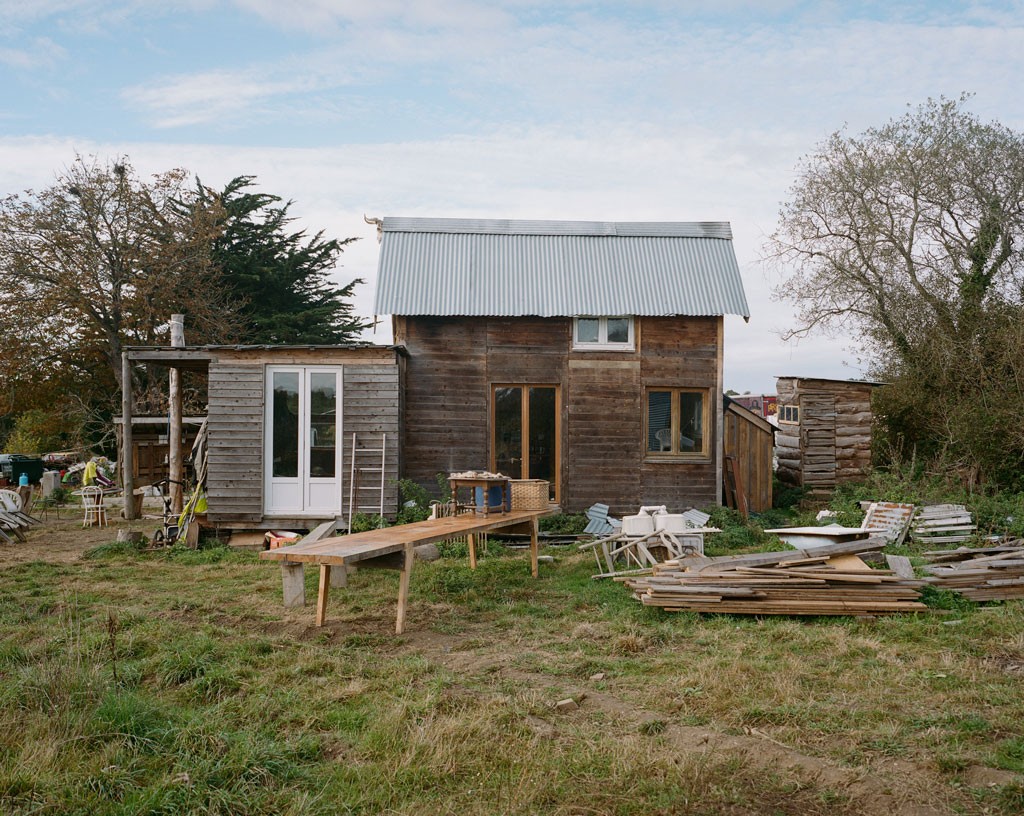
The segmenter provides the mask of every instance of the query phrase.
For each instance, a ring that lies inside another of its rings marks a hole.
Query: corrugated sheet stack
[[[924,569],[931,574],[925,581],[938,588],[951,590],[975,601],[1006,600],[1024,598],[1024,539],[1006,539],[997,546],[981,548],[959,548],[954,550],[932,551],[924,554],[933,563]]]
[[[634,591],[634,596],[645,605],[661,607],[669,611],[689,611],[760,615],[845,615],[868,616],[898,612],[928,611],[919,600],[919,589],[925,582],[900,576],[889,570],[871,569],[856,553],[879,552],[887,543],[886,539],[878,537],[863,540],[829,545],[806,551],[795,550],[713,558],[694,556],[658,564],[651,575],[616,578]]]

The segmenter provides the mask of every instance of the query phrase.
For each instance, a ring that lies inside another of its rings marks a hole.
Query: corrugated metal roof
[[[382,237],[375,304],[375,314],[491,316],[660,315],[750,315],[727,222],[635,222],[629,223],[387,218],[382,221]]]

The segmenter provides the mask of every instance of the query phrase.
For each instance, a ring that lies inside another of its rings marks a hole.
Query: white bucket
[[[682,514],[662,514],[654,517],[655,529],[658,531],[665,531],[671,533],[682,533],[687,529],[686,520]]]
[[[634,515],[630,516],[624,516],[622,520],[622,533],[631,536],[648,535],[654,532],[654,525],[655,519],[647,515]]]

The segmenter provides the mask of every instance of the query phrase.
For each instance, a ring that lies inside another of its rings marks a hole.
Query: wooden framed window
[[[795,424],[799,423],[799,406],[793,405],[779,405],[777,417],[780,423],[784,423]]]
[[[710,390],[704,389],[649,387],[645,395],[645,434],[646,456],[650,458],[683,460],[692,459],[707,459],[710,454]]]
[[[634,318],[630,316],[585,316],[574,318],[573,329],[573,350],[614,351],[633,351],[635,347],[634,330]]]

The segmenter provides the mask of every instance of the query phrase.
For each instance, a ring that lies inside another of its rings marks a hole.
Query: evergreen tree
[[[330,276],[344,247],[358,239],[325,239],[322,230],[309,239],[304,231],[289,232],[289,226],[294,220],[288,213],[292,201],[281,204],[281,197],[248,191],[255,184],[255,176],[236,176],[219,195],[199,186],[206,204],[218,203],[223,213],[222,230],[212,243],[212,260],[220,267],[224,284],[246,323],[243,341],[252,344],[342,344],[353,342],[368,324],[354,314],[351,299],[355,286],[364,282],[357,278],[342,286],[335,285]]]

